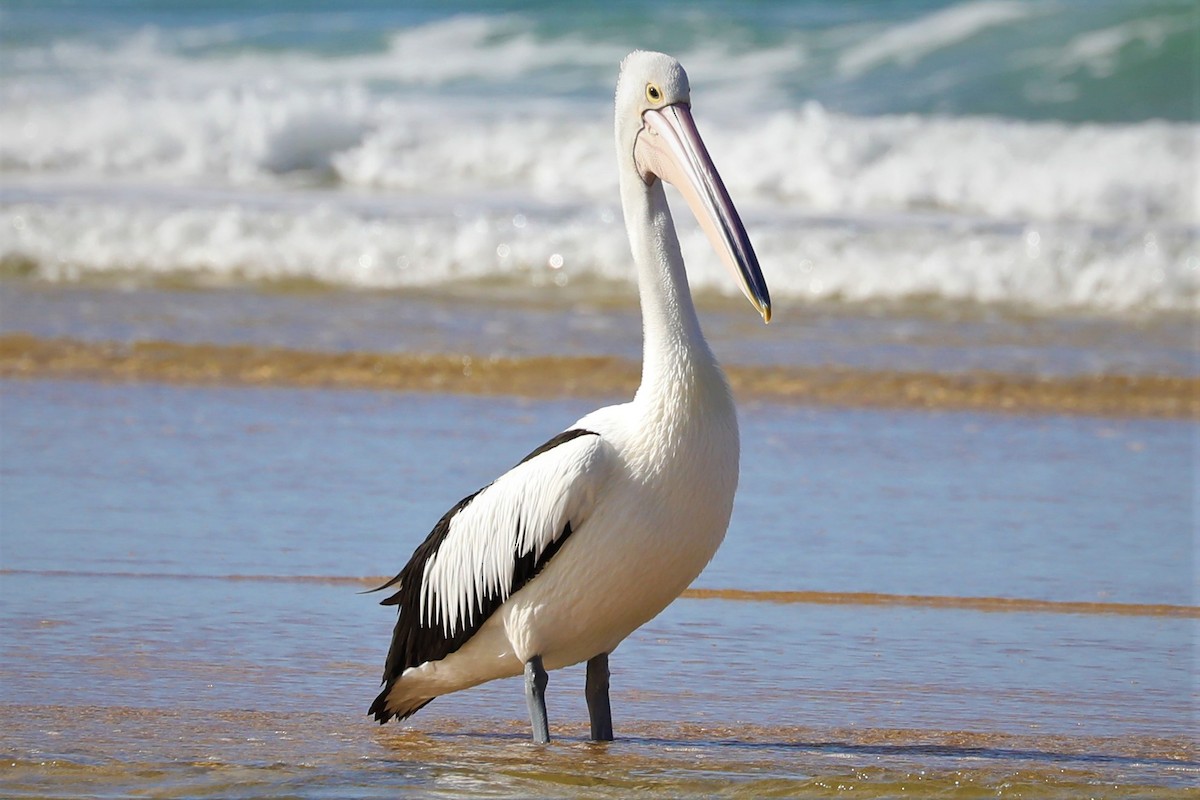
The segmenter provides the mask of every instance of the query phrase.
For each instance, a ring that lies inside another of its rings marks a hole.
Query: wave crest
[[[81,106],[74,101],[0,112],[0,169],[14,173],[77,177],[112,176],[124,179],[191,179],[208,183],[292,185],[296,179],[334,181],[349,187],[436,194],[499,190],[536,196],[564,196],[608,203],[616,194],[610,127],[601,111],[584,116],[532,111],[489,116],[396,101],[375,102],[361,89],[347,88],[314,93],[248,87],[240,91],[217,90],[183,104],[175,98],[135,97],[115,89],[91,97]],[[801,109],[736,123],[709,118],[701,104],[695,114],[738,204],[821,213],[940,211],[1005,219],[1194,223],[1194,193],[1179,165],[1194,162],[1198,126],[1163,122],[1116,125],[1016,122],[988,118],[856,117],[831,113],[813,102]]]
[[[385,215],[324,202],[313,208],[248,208],[218,203],[174,208],[151,202],[135,205],[73,203],[69,205],[18,204],[0,210],[0,263],[21,264],[46,281],[73,281],[96,275],[189,276],[200,281],[307,281],[358,288],[438,287],[473,282],[560,285],[587,280],[633,283],[627,240],[616,209],[575,208],[574,212],[481,210],[456,214],[452,205]],[[1200,251],[1190,230],[1168,227],[1151,230],[1074,225],[1022,226],[931,217],[845,218],[775,218],[752,215],[745,217],[772,293],[779,298],[863,302],[924,300],[1009,304],[1042,311],[1080,310],[1114,313],[1194,310],[1200,307]],[[700,231],[682,212],[678,216],[691,285],[700,292],[737,293]]]

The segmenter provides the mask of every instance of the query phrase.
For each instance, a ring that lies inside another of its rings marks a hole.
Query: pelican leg
[[[531,720],[533,740],[538,744],[545,744],[549,742],[548,722],[544,694],[549,679],[540,656],[534,656],[525,664],[524,673],[526,698]]]
[[[587,661],[585,695],[589,711],[591,734],[592,741],[613,741],[613,735],[609,694],[609,680],[608,653],[602,653]]]

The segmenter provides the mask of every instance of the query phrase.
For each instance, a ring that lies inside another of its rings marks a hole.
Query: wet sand
[[[41,338],[125,343],[167,341],[188,344],[242,345],[316,352],[369,353],[470,353],[481,357],[608,356],[635,362],[641,358],[641,318],[636,295],[627,286],[577,285],[538,288],[525,283],[400,292],[339,291],[325,287],[156,288],[134,280],[62,285],[0,277],[0,335],[22,333]],[[741,298],[698,298],[705,336],[723,364],[799,368],[836,365],[859,371],[1020,374],[1053,376],[1108,375],[1200,375],[1200,356],[1193,315],[1173,314],[1103,318],[1075,315],[1045,317],[996,308],[803,304],[781,300],[770,325],[763,325]]]
[[[1136,664],[1157,662],[1188,633],[1185,622],[1166,638],[1142,620],[1119,631],[1065,615],[914,609],[791,608],[721,600],[681,600],[614,653],[613,699],[618,740],[606,745],[588,743],[580,667],[552,672],[548,694],[553,742],[546,748],[529,743],[519,679],[501,681],[436,701],[406,724],[377,727],[364,715],[387,622],[370,616],[374,603],[336,582],[189,580],[186,575],[33,574],[6,574],[4,633],[13,643],[0,658],[0,792],[9,797],[276,797],[280,796],[623,797],[634,791],[669,796],[893,797],[899,795],[973,797],[1188,797],[1200,773],[1200,749],[1188,727],[1186,686]],[[1078,654],[1050,643],[1054,638],[1071,644]]]
[[[393,796],[448,797],[627,797],[634,793],[661,796],[851,798],[912,796],[1077,798],[1082,797],[1164,798],[1194,796],[1185,786],[1198,774],[1194,753],[1180,755],[1152,740],[1113,740],[906,730],[644,724],[607,746],[585,742],[585,728],[574,724],[547,748],[527,743],[519,721],[469,728],[440,721],[424,730],[382,729],[363,734],[360,721],[347,714],[300,712],[281,716],[240,710],[198,715],[177,710],[117,707],[8,706],[2,709],[5,721],[21,723],[0,733],[0,745],[7,753],[14,734],[22,734],[23,757],[3,759],[0,774],[9,797],[144,796],[168,797]],[[102,742],[79,758],[80,741],[90,736]]]
[[[620,358],[579,356],[481,357],[467,354],[339,353],[244,345],[187,344],[165,341],[123,343],[41,338],[20,334],[0,335],[0,377],[145,381],[196,385],[330,387],[545,398],[629,396],[637,386],[640,370],[638,363]],[[861,407],[983,411],[1028,414],[1065,414],[1190,419],[1200,419],[1200,378],[1176,375],[1037,376],[976,371],[961,373],[878,371],[832,367],[809,368],[733,365],[726,369],[735,392],[743,398],[775,402]]]
[[[924,595],[904,595],[873,592],[782,591],[691,587],[680,594],[682,599],[756,603],[851,606],[887,606],[1008,613],[1032,613],[1110,615],[1141,617],[1174,617],[1200,619],[1200,606],[1158,603],[1089,602],[1006,597],[971,597]],[[32,575],[46,577],[98,577],[155,578],[175,581],[214,580],[235,582],[302,583],[358,586],[363,592],[368,593],[389,581],[391,576],[364,577],[312,575],[197,575],[181,573],[119,572],[97,572],[82,570],[25,570],[0,568],[0,575]]]
[[[1155,679],[1142,709],[1118,688],[1087,677],[1087,666],[1060,662],[1053,650],[1027,649],[1031,677],[1046,668],[1066,671],[1067,681],[970,690],[962,684],[995,669],[958,630],[995,630],[972,615],[940,610],[931,627],[946,629],[938,675],[916,674],[930,663],[871,665],[847,682],[809,662],[808,649],[820,645],[848,662],[870,656],[845,611],[826,620],[806,611],[791,619],[752,611],[776,632],[741,629],[742,620],[710,602],[683,601],[615,653],[613,694],[618,740],[606,746],[588,743],[579,668],[553,672],[548,695],[554,741],[547,748],[529,744],[519,680],[503,681],[437,701],[406,724],[377,727],[365,716],[363,702],[378,675],[370,641],[369,602],[348,592],[207,583],[181,601],[164,597],[165,609],[138,611],[131,606],[171,592],[169,580],[133,577],[17,576],[17,590],[41,587],[72,609],[89,602],[95,611],[10,608],[5,631],[22,642],[0,662],[0,678],[10,688],[0,706],[0,790],[7,797],[298,797],[411,795],[425,797],[625,797],[636,791],[658,796],[783,797],[1008,796],[1050,798],[1105,797],[1188,797],[1200,774],[1200,750],[1185,729],[1176,694],[1158,697]],[[895,629],[877,644],[890,661],[913,658],[902,643],[914,636],[908,611],[876,620]],[[1114,677],[1127,675],[1119,637],[1107,640]],[[1080,630],[1033,614],[1027,624],[1064,631]],[[786,632],[819,619],[812,639]],[[984,647],[1021,647],[1002,636]]]

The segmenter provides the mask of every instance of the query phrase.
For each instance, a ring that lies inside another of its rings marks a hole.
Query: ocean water
[[[1196,68],[1200,14],[1185,0],[834,2],[383,3],[0,0],[0,335],[279,346],[304,350],[639,357],[640,337],[632,268],[617,197],[610,100],[620,58],[637,46],[673,52],[690,72],[696,119],[753,239],[779,313],[766,327],[748,310],[684,208],[676,217],[706,332],[724,364],[1062,375],[1200,374]],[[433,703],[408,725],[376,729],[367,717],[393,618],[360,591],[399,568],[444,509],[600,402],[34,380],[0,382],[0,793],[7,796],[625,796],[644,791],[666,796],[1182,796],[1197,780],[1196,422],[855,410],[742,401],[743,477],[729,538],[697,585],[716,594],[684,598],[631,638],[614,657],[615,745],[588,745],[579,669],[551,676],[552,747],[531,748],[519,684],[500,682]]]
[[[0,262],[5,272],[61,284],[99,278],[233,285],[297,281],[342,287],[628,286],[633,277],[616,192],[610,99],[619,61],[631,48],[660,48],[679,56],[691,76],[698,123],[752,235],[772,293],[783,302],[983,305],[1039,314],[1155,315],[1194,311],[1200,298],[1200,248],[1197,244],[1196,80],[1198,16],[1186,0],[1035,3],[1024,0],[847,4],[832,2],[606,4],[480,4],[290,3],[7,2],[0,7]],[[678,214],[693,286],[706,293],[737,293],[687,214]]]
[[[640,314],[632,287],[618,296],[594,292],[595,286],[539,290],[487,287],[471,292],[278,291],[230,287],[213,289],[81,285],[10,280],[0,285],[0,333],[130,344],[145,341],[284,348],[320,353],[452,353],[484,358],[547,356],[571,361],[588,356],[616,356],[636,363],[642,352]],[[1012,316],[1008,314],[870,313],[844,306],[813,307],[794,303],[775,304],[777,320],[766,327],[740,298],[702,303],[704,335],[723,364],[923,372],[983,371],[1021,376],[1146,375],[1200,376],[1200,344],[1192,318],[1171,316],[1119,321],[1088,316]]]
[[[696,585],[750,590],[750,599],[684,598],[631,637],[612,655],[615,744],[588,745],[580,668],[552,672],[548,697],[554,742],[548,749],[530,746],[520,681],[501,681],[438,700],[405,724],[379,728],[367,717],[395,614],[361,591],[399,567],[445,508],[519,458],[531,442],[565,426],[593,404],[339,391],[235,389],[32,381],[0,383],[5,426],[0,458],[0,793],[13,797],[236,796],[621,797],[636,789],[667,796],[918,796],[1181,797],[1200,772],[1194,724],[1196,607],[1189,505],[1194,428],[1190,423],[803,409],[765,404],[742,409],[745,473],[726,544]],[[954,604],[773,603],[755,590],[891,593],[1014,599],[1018,605],[986,611]]]

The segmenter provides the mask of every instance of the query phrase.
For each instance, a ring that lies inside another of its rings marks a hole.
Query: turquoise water
[[[388,52],[398,35],[466,17],[476,26],[464,28],[481,46],[473,56],[446,54],[450,65],[428,64],[424,80],[408,69],[377,82],[398,91],[420,91],[422,84],[446,84],[453,93],[528,93],[605,100],[611,95],[613,59],[636,47],[706,58],[734,73],[717,80],[746,96],[761,97],[769,90],[782,90],[787,106],[814,100],[834,110],[863,115],[894,113],[941,113],[1075,121],[1126,122],[1156,118],[1180,121],[1195,119],[1195,97],[1187,77],[1195,65],[1196,14],[1185,0],[1073,2],[872,2],[848,4],[825,0],[744,4],[731,2],[601,3],[446,3],[322,2],[305,4],[301,11],[289,2],[221,3],[92,2],[84,3],[6,1],[0,39],[10,51],[7,70],[21,74],[34,61],[29,48],[73,45],[119,46],[138,39],[193,62],[216,62],[256,55],[299,54],[314,61]],[[540,47],[550,52],[540,57],[530,51]],[[518,56],[515,65],[498,57]]]
[[[230,286],[294,281],[343,288],[523,289],[589,286],[632,294],[628,247],[617,201],[610,100],[620,60],[634,48],[663,48],[679,58],[692,78],[694,115],[748,230],[776,301],[861,308],[892,303],[1011,310],[1038,316],[1154,317],[1195,311],[1200,293],[1195,204],[1197,18],[1188,2],[964,0],[958,2],[862,3],[473,4],[289,3],[7,2],[0,9],[0,268],[56,286],[92,281]],[[677,215],[692,288],[732,297],[738,293],[686,212]]]

